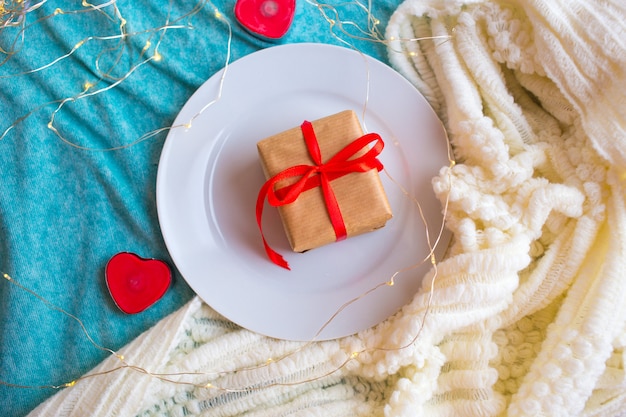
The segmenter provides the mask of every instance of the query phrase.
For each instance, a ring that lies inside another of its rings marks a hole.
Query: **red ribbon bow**
[[[276,264],[286,269],[290,269],[284,258],[269,246],[263,234],[262,227],[262,214],[266,197],[270,205],[276,207],[293,203],[305,191],[321,186],[326,206],[338,241],[347,238],[346,229],[336,197],[330,185],[331,181],[353,172],[365,172],[375,168],[379,171],[383,170],[383,165],[377,158],[384,146],[382,139],[377,133],[371,133],[364,135],[347,145],[325,163],[323,163],[319,146],[312,124],[306,120],[301,126],[307,148],[316,165],[298,165],[290,167],[280,172],[265,182],[258,195],[256,207],[256,219],[268,257]],[[279,181],[293,177],[300,177],[296,182],[276,190],[274,188]],[[360,151],[367,149],[363,155],[355,157]],[[374,143],[368,150],[368,145]]]

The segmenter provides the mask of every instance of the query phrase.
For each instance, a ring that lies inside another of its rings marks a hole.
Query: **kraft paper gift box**
[[[365,172],[351,172],[329,182],[337,200],[348,238],[380,228],[393,216],[377,169],[371,169]],[[337,241],[336,233],[332,224],[321,185],[302,192],[294,202],[277,207],[288,239],[293,251],[302,252]],[[300,165],[315,165],[306,145],[302,127],[295,127],[267,138],[257,143],[258,152],[266,179],[269,179],[286,169]],[[363,136],[361,125],[355,113],[351,109],[311,122],[321,154],[322,162],[325,163],[347,145]],[[276,189],[295,183],[298,178],[287,178],[277,183]],[[363,155],[368,149],[357,152],[356,157]]]

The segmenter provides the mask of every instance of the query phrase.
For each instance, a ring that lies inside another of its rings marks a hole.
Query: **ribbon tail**
[[[265,199],[269,188],[273,184],[266,183],[261,189],[259,193],[257,198],[256,209],[256,218],[258,227],[261,234],[265,250],[268,257],[273,263],[290,271],[289,263],[277,252],[271,248],[267,242],[262,229],[262,214],[265,203]]]
[[[292,270],[291,269],[288,263],[284,258],[284,257],[272,249],[266,241],[266,240],[263,236],[263,241],[265,250],[267,255],[271,261],[275,264],[288,270]]]
[[[329,181],[325,173],[320,173],[322,178],[321,183],[323,193],[330,220],[336,235],[336,241],[340,241],[347,238],[347,231],[337,199],[332,189]]]

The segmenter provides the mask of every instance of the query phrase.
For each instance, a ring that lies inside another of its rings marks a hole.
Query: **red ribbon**
[[[384,146],[382,139],[377,133],[371,133],[364,135],[347,145],[325,163],[323,163],[319,146],[312,124],[306,120],[301,126],[308,152],[316,165],[298,165],[290,167],[280,172],[265,182],[258,195],[256,207],[256,219],[267,255],[274,263],[286,269],[290,269],[284,258],[269,246],[263,234],[262,227],[262,214],[266,197],[270,205],[276,207],[293,203],[305,191],[321,186],[325,202],[336,237],[337,241],[345,239],[347,235],[346,229],[336,197],[330,185],[331,181],[353,172],[365,172],[375,168],[379,171],[383,169],[383,165],[377,158]],[[275,190],[275,185],[282,180],[294,177],[300,177],[295,183]],[[360,151],[368,149],[363,155],[355,157]],[[373,146],[369,147],[372,142]]]

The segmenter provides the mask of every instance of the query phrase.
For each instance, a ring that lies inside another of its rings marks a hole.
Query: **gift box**
[[[382,149],[382,139],[376,134],[364,135],[359,121],[354,111],[348,110],[287,130],[257,142],[259,156],[267,182],[264,187],[270,204],[277,206],[288,240],[294,252],[303,252],[348,237],[354,236],[381,228],[393,216],[378,171],[383,168],[376,156]],[[312,155],[311,148],[319,147],[319,155]],[[263,204],[260,194],[257,207]],[[291,202],[286,200],[293,199],[295,193],[297,198]]]

